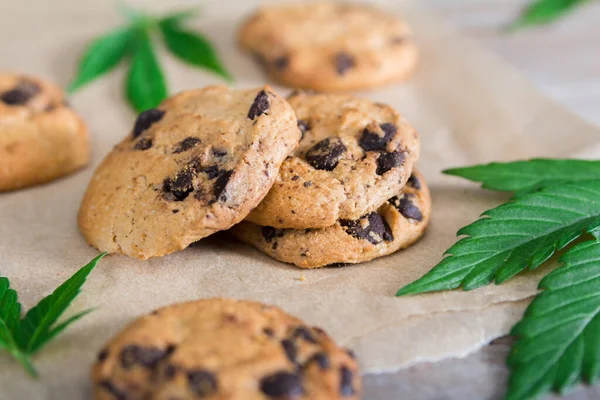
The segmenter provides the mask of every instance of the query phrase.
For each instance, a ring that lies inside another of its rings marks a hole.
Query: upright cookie
[[[56,85],[30,76],[0,73],[0,192],[22,188],[47,182],[66,175],[86,165],[89,160],[90,149],[87,129],[80,117],[67,105],[64,94]]]
[[[139,115],[131,133],[113,149],[97,169],[86,192],[79,214],[79,227],[89,243],[102,251],[115,252],[142,259],[164,255],[184,248],[196,241],[217,231],[227,229],[244,218],[262,199],[276,179],[280,165],[290,151],[297,146],[300,135],[295,115],[288,103],[268,87],[234,92],[223,86],[214,86],[180,93],[166,100],[156,109],[148,110]]]
[[[288,100],[296,113],[303,136],[299,146],[283,164],[275,184],[260,205],[246,219],[257,224],[279,228],[324,228],[334,224],[341,219],[354,220],[377,208],[401,189],[411,174],[413,166],[419,155],[419,140],[417,132],[393,109],[389,106],[345,95],[299,93],[292,94]]]
[[[245,21],[239,32],[239,40],[242,47],[256,56],[273,77],[289,87],[329,91],[365,89],[405,79],[412,73],[418,61],[418,49],[411,39],[411,31],[407,24],[390,14],[369,6],[329,3],[306,3],[292,5],[268,6],[261,9]]]
[[[313,230],[279,229],[243,222],[232,228],[232,233],[241,240],[252,245],[264,253],[280,261],[294,264],[302,268],[316,268],[326,266],[336,266],[363,262],[394,253],[415,243],[423,234],[430,220],[431,208],[431,200],[429,190],[423,178],[419,173],[415,173],[399,194],[391,198],[376,211],[370,212],[355,220],[341,220],[331,227]]]
[[[228,299],[208,299],[166,307],[136,321],[119,334],[100,352],[92,373],[94,398],[98,400],[144,399],[149,400],[167,399],[256,400],[281,399],[358,399],[361,394],[361,380],[357,364],[352,353],[337,346],[322,329],[306,326],[303,322],[275,307],[253,302]]]

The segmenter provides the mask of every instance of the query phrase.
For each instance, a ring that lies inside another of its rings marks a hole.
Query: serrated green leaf
[[[559,250],[586,231],[592,231],[600,227],[600,180],[576,182],[551,187],[515,198],[507,203],[484,213],[482,218],[460,230],[458,234],[468,236],[460,240],[447,251],[448,256],[423,277],[398,291],[397,296],[434,291],[455,289],[461,286],[467,291],[490,283],[495,279],[496,283],[502,283],[526,268],[534,269]]]
[[[167,96],[167,89],[165,79],[159,62],[154,52],[149,34],[146,29],[137,29],[131,64],[126,84],[126,93],[129,101],[136,111],[141,112],[159,105]]]
[[[526,311],[524,318],[514,327],[512,333],[519,338],[507,360],[511,372],[507,400],[519,400],[532,399],[551,390],[564,393],[583,379],[592,384],[600,377],[600,241],[594,240],[579,244],[565,253],[561,259],[562,265],[543,279],[539,285],[543,292],[535,298]]]
[[[461,177],[477,182],[481,182],[483,188],[522,194],[538,190],[543,187],[577,181],[600,179],[600,161],[592,161],[565,159],[532,159],[534,160],[502,163],[494,163],[449,169],[442,172],[446,174]]]
[[[76,76],[68,88],[68,92],[72,93],[86,84],[107,73],[118,65],[118,64],[126,55],[130,47],[132,39],[132,30],[129,28],[122,28],[111,32],[96,39],[91,43],[84,53],[79,64]]]
[[[175,23],[168,20],[160,22],[160,27],[166,44],[171,53],[180,59],[192,65],[206,69],[213,72],[228,81],[232,81],[232,77],[224,67],[211,43],[205,38],[201,34],[185,30]]]
[[[527,26],[540,25],[547,24],[552,22],[572,11],[578,6],[583,5],[591,0],[536,0],[525,8],[518,19],[508,26],[508,29],[513,31]]]
[[[85,282],[87,277],[106,253],[102,253],[87,264],[61,285],[50,295],[41,300],[36,306],[29,310],[21,322],[18,333],[17,338],[19,345],[26,353],[32,354],[37,351],[58,333],[66,328],[66,326],[78,319],[83,314],[78,314],[77,318],[73,317],[67,321],[67,325],[61,324],[58,331],[53,326],[80,292],[81,287]]]
[[[31,364],[27,356],[19,346],[15,337],[19,326],[21,305],[18,301],[17,294],[13,289],[10,289],[10,281],[5,277],[0,277],[0,347],[8,351],[11,356],[21,364],[32,377],[37,377],[37,373]]]

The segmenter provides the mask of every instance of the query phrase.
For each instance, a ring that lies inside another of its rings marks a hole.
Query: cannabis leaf
[[[600,241],[594,240],[579,244],[568,251],[560,261],[565,264],[547,276],[540,282],[540,289],[544,290],[529,306],[522,320],[513,329],[511,333],[519,338],[508,359],[508,364],[512,372],[509,383],[508,400],[531,399],[552,389],[562,393],[583,379],[592,384],[596,382],[600,376]]]
[[[592,0],[535,0],[525,8],[519,17],[512,23],[508,26],[508,30],[516,30],[528,26],[547,24],[556,20],[572,11],[578,6],[591,1]]]
[[[78,294],[87,277],[106,253],[102,253],[91,261],[60,286],[50,295],[44,298],[21,319],[21,306],[18,301],[17,293],[10,286],[9,280],[5,277],[0,277],[0,347],[8,351],[26,370],[32,377],[37,377],[37,373],[30,360],[30,356],[34,354],[71,324],[90,312],[90,310],[83,311],[58,324],[57,322]]]
[[[533,191],[543,187],[570,182],[600,179],[600,161],[592,161],[561,159],[535,159],[527,161],[520,161],[504,163],[493,163],[445,170],[444,173],[465,178],[474,181],[483,183],[482,187],[499,191],[517,192],[521,194]]]
[[[231,76],[221,62],[216,51],[208,40],[200,34],[184,29],[180,24],[196,14],[195,10],[183,10],[161,16],[152,16],[129,7],[121,3],[118,7],[128,20],[128,25],[110,32],[94,40],[86,50],[79,64],[77,74],[69,86],[69,92],[74,92],[113,69],[124,59],[129,59],[131,63],[125,86],[126,98],[137,112],[157,106],[168,94],[166,80],[154,50],[152,40],[154,33],[160,31],[170,52],[178,58],[192,65],[211,71],[227,81],[231,81]]]
[[[454,289],[462,285],[463,289],[470,290],[489,284],[495,279],[496,283],[502,283],[528,267],[533,270],[551,257],[555,251],[562,249],[585,232],[594,232],[600,228],[600,180],[575,182],[546,188],[536,192],[517,197],[505,204],[484,213],[482,218],[458,231],[458,235],[467,235],[446,252],[447,256],[425,276],[401,289],[397,295],[413,294],[423,292]]]

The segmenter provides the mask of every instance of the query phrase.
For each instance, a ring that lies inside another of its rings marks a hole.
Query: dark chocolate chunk
[[[282,371],[261,379],[260,384],[261,391],[268,396],[276,398],[278,397],[289,396],[289,397],[302,395],[303,391],[301,378],[299,375],[284,371]]]
[[[190,164],[185,167],[174,176],[167,178],[163,181],[163,192],[168,195],[167,198],[176,201],[182,201],[186,199],[190,193],[194,190],[193,179],[196,175],[196,169],[194,165]]]
[[[388,241],[394,240],[390,227],[382,216],[375,212],[372,212],[364,216],[357,220],[340,220],[341,225],[345,228],[346,233],[358,239],[368,240],[371,244],[380,244],[383,240]]]
[[[412,174],[408,180],[407,183],[407,185],[415,189],[419,190],[421,189],[421,185],[420,181],[417,177],[416,175]]]
[[[283,70],[287,68],[289,64],[289,60],[290,61],[288,56],[283,56],[276,59],[275,59],[273,65],[274,63],[275,68],[279,70]]]
[[[218,383],[216,375],[211,372],[204,370],[195,370],[187,372],[188,381],[190,388],[194,393],[200,397],[205,397],[215,393],[218,387]]]
[[[300,179],[300,176],[296,175],[291,178],[292,181],[296,181]]]
[[[391,169],[400,166],[404,161],[406,155],[402,152],[397,151],[395,152],[385,152],[380,154],[377,160],[377,167],[376,172],[378,175],[382,175],[387,172]]]
[[[143,151],[148,149],[152,147],[153,144],[152,139],[148,138],[140,138],[142,139],[138,140],[134,146],[134,149]]]
[[[206,173],[209,180],[211,180],[215,178],[219,175],[219,171],[218,166],[214,165],[213,166],[209,166],[200,168],[199,171],[202,172]]]
[[[351,370],[346,366],[342,366],[340,370],[340,393],[343,397],[350,396],[355,396],[355,391],[353,385],[353,374]]]
[[[277,232],[278,230],[272,227],[266,226],[261,227],[261,232],[264,238],[267,243],[271,243],[276,236],[277,238]]]
[[[312,186],[312,181],[306,181],[308,182],[304,182],[303,185],[303,186],[308,188],[308,187]]]
[[[108,349],[103,349],[98,353],[97,360],[98,362],[102,362],[106,360],[109,355],[109,353]]]
[[[165,111],[157,109],[150,109],[143,112],[138,116],[134,125],[133,133],[133,137],[136,138],[149,128],[155,123],[159,121],[164,117]]]
[[[282,346],[286,355],[291,362],[296,363],[297,352],[297,348],[295,344],[291,340],[285,339],[281,341]]]
[[[172,345],[165,349],[162,349],[154,347],[149,347],[134,345],[129,345],[123,349],[120,355],[120,360],[124,369],[129,369],[136,365],[140,365],[144,367],[152,369],[162,360],[167,357],[173,352],[175,348]]]
[[[40,92],[40,87],[36,83],[27,81],[23,81],[17,85],[14,89],[7,91],[3,92],[0,96],[0,100],[6,104],[15,106],[20,105],[24,105],[32,98]]]
[[[218,158],[223,157],[226,155],[227,155],[227,150],[224,149],[212,148],[212,152],[213,156]]]
[[[389,123],[385,123],[380,125],[381,128],[384,133],[383,137],[376,132],[372,132],[365,128],[359,141],[359,145],[366,151],[370,151],[385,150],[387,145],[397,133],[397,129],[394,124]]]
[[[99,382],[99,386],[101,387],[108,392],[113,396],[114,396],[115,400],[128,400],[132,398],[133,397],[129,397],[125,391],[117,387],[115,384],[108,380],[104,380]]]
[[[422,221],[423,217],[421,210],[416,206],[414,202],[415,196],[411,194],[406,194],[401,197],[394,197],[388,201],[406,218],[412,219],[418,221]]]
[[[180,153],[191,149],[197,145],[201,142],[199,138],[195,137],[188,137],[184,139],[179,143],[178,143],[173,152],[176,153]]]
[[[278,248],[278,243],[279,242],[275,241],[272,246],[272,249],[275,250]]]
[[[299,119],[297,125],[301,132],[301,138],[303,138],[306,132],[311,129],[307,122]]]
[[[310,165],[317,169],[322,170],[332,171],[338,164],[346,150],[346,147],[339,137],[329,137],[317,143],[306,152],[306,159]]]
[[[313,335],[309,328],[303,326],[299,326],[297,327],[296,327],[293,333],[293,337],[296,338],[301,338],[305,340],[310,343],[317,343],[317,341]]]
[[[325,370],[329,369],[331,364],[329,356],[325,353],[323,352],[319,352],[310,357],[306,363],[306,367],[307,366],[315,361],[319,366],[321,370]]]
[[[345,74],[347,71],[355,66],[355,58],[350,55],[344,52],[339,52],[335,57],[335,63],[337,74],[341,75]]]
[[[227,200],[227,194],[225,190],[228,183],[233,173],[233,170],[223,170],[218,172],[219,174],[215,182],[213,189],[213,194],[217,200],[223,202]]]
[[[263,89],[257,95],[253,102],[251,106],[248,114],[248,118],[253,120],[257,117],[265,113],[269,110],[270,106],[269,98],[267,94]]]
[[[348,263],[339,262],[337,262],[339,263],[334,263],[326,265],[326,267],[337,268],[345,267],[353,264]]]
[[[267,336],[271,337],[274,337],[275,333],[273,329],[268,327],[264,328],[263,327],[263,331]]]

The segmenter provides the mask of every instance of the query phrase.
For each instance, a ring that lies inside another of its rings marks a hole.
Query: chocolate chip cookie
[[[275,307],[253,302],[228,299],[208,299],[166,307],[136,321],[115,337],[99,354],[92,373],[94,398],[99,400],[144,399],[176,399],[180,400],[204,398],[214,400],[322,399],[358,399],[361,394],[361,379],[353,353],[337,346],[322,329],[305,325],[302,321]]]
[[[71,173],[87,164],[89,160],[90,148],[87,128],[81,119],[68,105],[63,91],[53,84],[34,77],[4,73],[0,73],[0,191],[9,191],[47,182]]]
[[[232,228],[231,232],[241,240],[252,245],[264,253],[280,261],[294,264],[302,268],[314,268],[326,266],[336,266],[363,262],[394,253],[415,243],[423,234],[430,220],[431,208],[431,200],[428,188],[422,176],[416,171],[403,189],[375,211],[367,213],[355,220],[341,220],[329,228],[300,230],[296,229],[280,229],[243,222]]]
[[[271,76],[289,87],[329,91],[365,89],[405,79],[413,72],[418,61],[418,48],[411,39],[411,31],[408,25],[393,15],[369,6],[332,3],[306,4],[267,6],[260,9],[244,22],[239,32],[240,45],[257,58]]]
[[[158,108],[145,111],[139,115],[129,135],[113,149],[97,169],[88,187],[79,214],[79,227],[90,244],[102,251],[121,253],[141,259],[163,255],[185,248],[190,244],[217,231],[227,229],[244,218],[263,198],[275,180],[282,161],[298,143],[300,132],[294,112],[286,101],[267,86],[258,89],[235,91],[223,86],[213,86],[202,89],[183,92],[164,101]]]
[[[409,178],[419,154],[419,138],[414,128],[392,108],[386,105],[344,95],[297,92],[288,99],[296,113],[303,136],[299,146],[283,164],[276,182],[269,193],[257,208],[248,216],[247,220],[259,225],[277,228],[323,228],[333,225],[339,220],[355,220],[378,207],[399,192]]]

